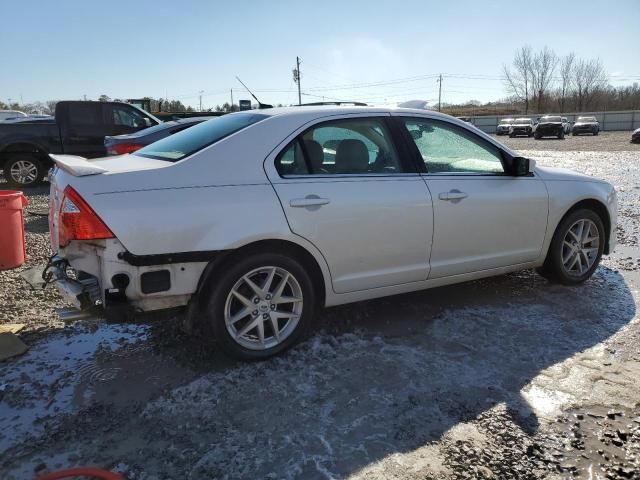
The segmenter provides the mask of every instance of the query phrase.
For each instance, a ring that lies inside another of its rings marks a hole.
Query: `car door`
[[[426,167],[423,177],[434,199],[434,234],[430,262],[430,278],[438,278],[520,264],[536,260],[540,255],[547,227],[548,207],[548,195],[544,183],[534,174],[527,176],[514,176],[510,174],[508,160],[499,148],[468,128],[443,120],[420,118],[409,118],[399,116],[399,120],[407,131],[417,154]]]
[[[349,118],[318,123],[299,135],[284,148],[275,159],[276,178],[272,182],[283,208],[292,231],[314,244],[326,259],[331,275],[334,292],[343,293],[426,280],[432,236],[432,201],[426,185],[417,171],[398,151],[392,138],[387,115]]]

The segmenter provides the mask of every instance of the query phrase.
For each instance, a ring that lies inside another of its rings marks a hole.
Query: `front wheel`
[[[304,337],[311,323],[316,307],[316,297],[311,278],[299,261],[285,255],[265,253],[254,255],[239,261],[225,271],[215,283],[208,309],[209,322],[213,335],[227,355],[244,360],[262,360],[282,352],[291,347]]]
[[[558,139],[564,139],[564,131],[561,131],[558,135]]]
[[[596,131],[594,131],[593,135],[596,136],[600,133],[599,132],[597,129]]]
[[[44,178],[44,167],[41,161],[31,154],[20,154],[12,156],[5,164],[3,168],[5,178],[9,186],[13,188],[22,188],[36,185]]]
[[[550,280],[567,285],[576,285],[582,283],[592,276],[599,263],[604,249],[605,237],[605,232],[602,220],[593,210],[581,209],[568,214],[559,224],[555,232],[543,267],[538,272]]]

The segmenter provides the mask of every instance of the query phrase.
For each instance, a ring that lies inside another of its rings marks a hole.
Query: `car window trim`
[[[503,149],[493,143],[486,140],[472,130],[448,121],[445,119],[440,119],[410,115],[404,115],[400,114],[393,117],[399,122],[399,126],[402,127],[404,140],[409,144],[409,148],[413,151],[413,161],[423,165],[421,174],[432,176],[482,176],[486,177],[489,176],[494,177],[513,176],[511,171],[512,167],[510,164],[511,156]],[[427,121],[446,124],[454,128],[471,134],[481,142],[496,148],[500,154],[500,158],[504,171],[500,173],[462,172],[457,173],[453,172],[429,172],[426,164],[415,142],[409,133],[404,123],[405,119],[419,121]]]
[[[345,177],[349,178],[362,177],[395,177],[408,174],[414,176],[420,173],[415,167],[414,163],[403,154],[405,147],[399,140],[397,135],[392,117],[388,115],[356,115],[348,117],[336,118],[323,120],[314,123],[299,133],[279,151],[275,156],[273,162],[274,167],[279,177],[283,179],[308,178],[334,178]],[[401,167],[404,171],[397,173],[364,173],[342,174],[314,174],[304,143],[302,139],[306,133],[313,129],[320,128],[326,124],[357,121],[360,120],[375,120],[380,122],[386,128],[389,135],[388,141],[395,150]],[[278,170],[277,163],[282,154],[297,140],[303,152],[303,154],[307,168],[310,173],[306,174],[286,175],[282,175]]]

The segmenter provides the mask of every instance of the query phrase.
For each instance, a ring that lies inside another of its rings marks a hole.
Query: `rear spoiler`
[[[108,171],[108,170],[99,166],[95,165],[84,157],[72,155],[50,154],[50,157],[58,167],[76,177],[100,174]]]

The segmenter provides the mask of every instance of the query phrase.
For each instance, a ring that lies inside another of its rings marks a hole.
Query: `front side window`
[[[441,121],[409,119],[404,121],[405,126],[414,142],[424,162],[428,173],[443,174],[504,174],[505,170],[502,164],[502,157],[498,148],[459,127]]]
[[[136,128],[147,127],[148,125],[145,116],[140,112],[132,108],[114,105],[106,105],[105,122],[109,125],[123,126],[127,127]]]
[[[245,112],[240,112],[226,115],[209,120],[153,143],[135,152],[134,155],[161,160],[176,162],[224,138],[264,119],[268,118],[268,115]]]
[[[308,130],[293,141],[276,159],[276,168],[281,176],[297,174],[330,175],[369,174],[387,174],[402,173],[403,169],[391,140],[391,136],[382,119],[365,119],[341,120],[323,123]]]

